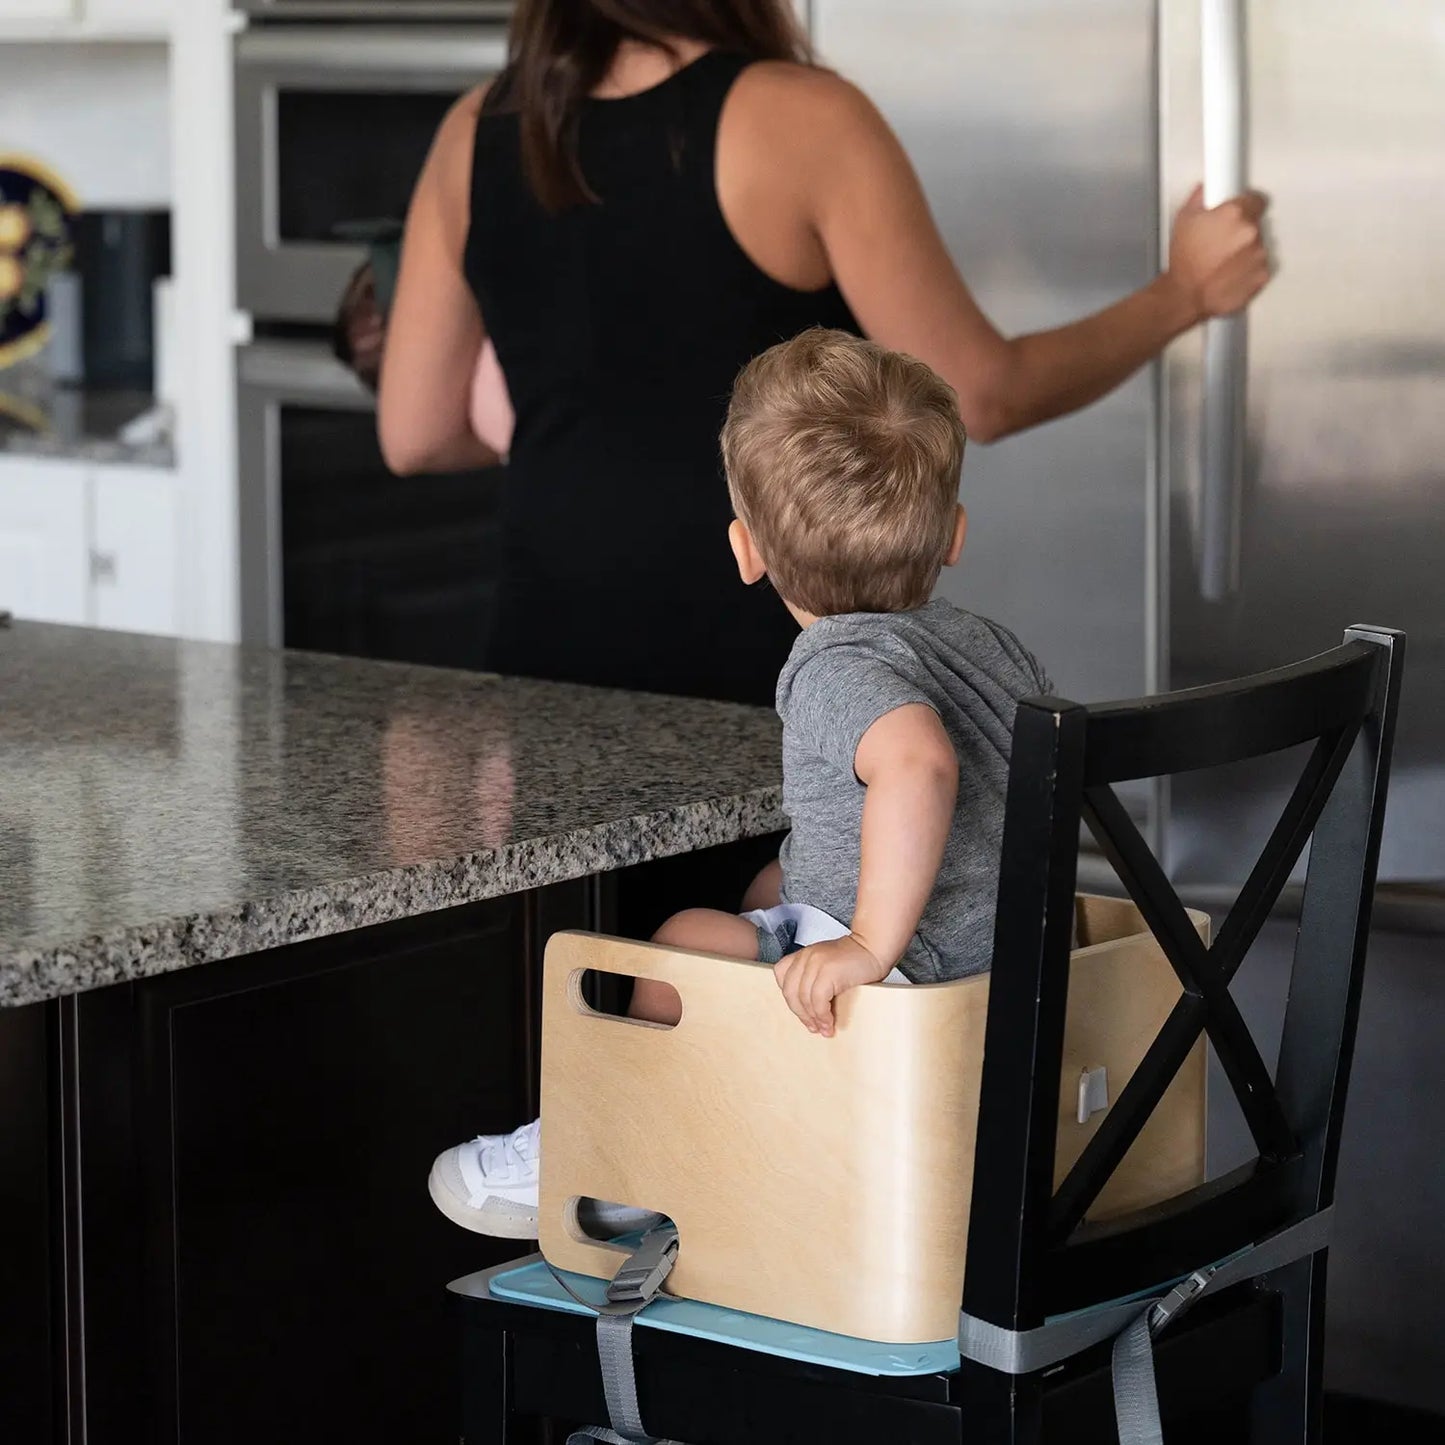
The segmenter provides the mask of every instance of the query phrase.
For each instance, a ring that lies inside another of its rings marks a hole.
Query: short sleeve
[[[856,752],[865,733],[881,717],[903,706],[922,704],[937,712],[938,704],[891,664],[881,649],[862,641],[831,645],[808,660],[792,674],[779,708],[784,725],[797,742],[811,749],[847,775],[853,776]]]
[[[1038,659],[1012,632],[996,623],[989,623],[995,637],[1006,656],[1033,683],[1035,691],[1042,695],[1050,695],[1053,691],[1053,684],[1048,674]]]

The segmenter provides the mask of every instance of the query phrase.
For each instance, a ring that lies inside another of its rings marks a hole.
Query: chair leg
[[[963,1438],[971,1445],[1042,1445],[1042,1388],[1036,1376],[1013,1377],[964,1361],[955,1379],[954,1398],[960,1407]]]
[[[1280,1293],[1282,1308],[1282,1344],[1280,1373],[1257,1389],[1253,1403],[1251,1439],[1259,1445],[1320,1445],[1323,1438],[1322,1413],[1322,1374],[1327,1263],[1327,1253],[1322,1252],[1269,1275],[1264,1284]]]
[[[516,1445],[511,1401],[510,1338],[504,1331],[469,1328],[464,1331],[462,1353],[463,1426],[462,1439],[465,1445]]]

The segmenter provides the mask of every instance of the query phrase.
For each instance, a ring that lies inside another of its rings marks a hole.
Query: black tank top
[[[624,99],[587,101],[578,131],[580,168],[599,200],[550,216],[535,199],[522,172],[517,116],[483,111],[476,137],[471,223],[464,266],[508,381],[516,419],[503,511],[504,559],[490,666],[512,674],[767,704],[797,628],[767,584],[745,589],[735,570],[725,532],[731,515],[717,441],[733,379],[745,362],[771,345],[815,325],[859,330],[836,286],[805,294],[769,278],[739,248],[720,212],[713,179],[716,132],[724,99],[748,60],[713,51],[654,88]]]

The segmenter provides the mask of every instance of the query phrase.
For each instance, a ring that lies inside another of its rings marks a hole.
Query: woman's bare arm
[[[1195,194],[1176,220],[1167,270],[1148,285],[1096,314],[1060,328],[1009,339],[1002,336],[981,311],[948,254],[909,159],[882,117],[861,92],[835,77],[823,75],[808,98],[809,182],[814,224],[832,273],[866,333],[881,343],[925,359],[956,388],[965,425],[977,440],[992,440],[1082,407],[1113,390],[1175,338],[1209,315],[1224,314],[1244,307],[1269,279],[1268,262],[1258,223],[1266,201],[1252,194],[1206,212]]]
[[[484,90],[478,88],[461,99],[442,122],[413,196],[406,225],[398,283],[387,328],[378,402],[378,429],[383,454],[390,469],[401,475],[471,469],[497,463],[497,453],[477,439],[469,422],[473,382],[485,337],[482,318],[463,272],[463,255],[469,220],[471,170],[475,128]]]

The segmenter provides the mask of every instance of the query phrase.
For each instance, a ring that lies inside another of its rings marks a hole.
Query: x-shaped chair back
[[[1302,663],[1239,681],[1129,702],[1090,707],[1037,698],[1020,705],[1014,732],[978,1130],[964,1310],[1007,1329],[1030,1330],[1050,1315],[1131,1294],[1199,1269],[1330,1203],[1361,983],[1403,657],[1403,634],[1355,626],[1340,647]],[[1095,1135],[1056,1190],[1052,1178],[1080,821],[1085,822],[1161,944],[1181,984],[1182,996]],[[1235,763],[1313,742],[1302,776],[1230,912],[1206,948],[1168,878],[1113,789],[1115,784]],[[1256,1160],[1138,1217],[1094,1226],[1085,1215],[1141,1131],[1202,1032],[1207,1033],[1253,1136]],[[1278,1068],[1272,1077],[1228,988],[1312,838]]]

